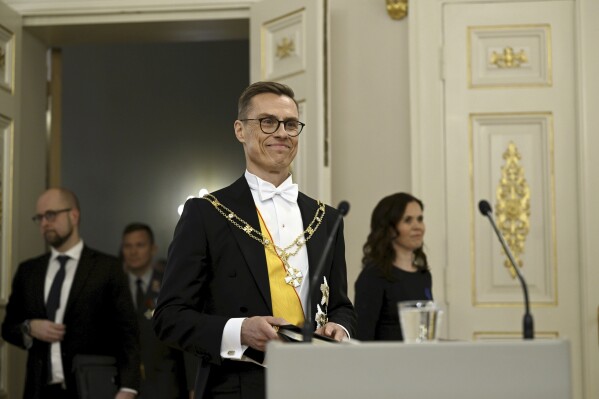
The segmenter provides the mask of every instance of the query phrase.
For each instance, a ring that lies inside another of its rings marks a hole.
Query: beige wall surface
[[[361,268],[362,247],[368,235],[371,213],[378,201],[391,193],[411,190],[409,113],[408,20],[392,20],[388,15],[382,2],[355,0],[330,0],[331,96],[332,197],[334,205],[343,200],[349,200],[351,207],[345,223],[346,253],[350,299],[354,297],[354,283]]]

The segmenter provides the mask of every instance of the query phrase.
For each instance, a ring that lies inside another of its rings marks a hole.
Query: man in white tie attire
[[[200,357],[201,363],[196,384],[196,397],[214,398],[261,399],[265,397],[264,368],[259,365],[261,352],[265,351],[268,341],[278,339],[277,326],[292,324],[300,327],[307,321],[319,333],[340,341],[349,337],[355,326],[355,313],[347,294],[347,285],[343,225],[334,233],[333,226],[339,214],[336,210],[299,192],[290,172],[290,165],[298,151],[298,136],[304,129],[292,89],[285,85],[273,82],[257,82],[245,89],[238,102],[238,116],[233,126],[236,137],[243,146],[246,162],[246,170],[243,176],[231,185],[201,198],[187,200],[170,246],[163,283],[154,317],[154,328],[159,337],[167,343]],[[334,234],[333,246],[317,279],[320,289],[314,289],[309,302],[311,268],[316,268],[330,234]],[[313,320],[304,321],[305,307],[310,301]]]

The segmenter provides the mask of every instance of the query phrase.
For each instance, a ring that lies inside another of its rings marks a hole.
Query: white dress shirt
[[[296,201],[292,202],[276,194],[271,198],[262,200],[260,194],[260,186],[270,185],[269,189],[273,189],[274,185],[259,178],[246,170],[245,175],[257,208],[262,216],[265,224],[271,234],[276,245],[282,248],[288,247],[304,230],[302,215]],[[225,326],[221,343],[221,357],[230,359],[252,361],[243,356],[243,352],[247,349],[247,345],[241,345],[241,324],[245,318],[233,318],[228,320]],[[309,293],[308,269],[309,269],[306,245],[304,245],[297,254],[289,258],[289,264],[302,272],[304,278],[299,286],[295,288],[298,293],[303,307],[305,306]],[[281,185],[292,184],[292,175]],[[289,249],[292,253],[295,248]]]
[[[57,259],[58,256],[63,255],[70,256],[65,266],[65,277],[61,291],[59,308],[57,309],[54,322],[62,325],[64,318],[65,309],[81,254],[84,245],[81,239],[76,245],[64,253],[60,253],[51,247],[51,254],[45,280],[44,289],[44,301],[47,302],[50,289],[56,275],[60,268],[60,264]],[[50,347],[52,375],[50,379],[50,383],[60,383],[64,382],[64,372],[62,363],[60,342],[53,342]]]

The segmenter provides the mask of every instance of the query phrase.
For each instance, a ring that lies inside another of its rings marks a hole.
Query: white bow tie
[[[278,187],[273,187],[275,186],[271,184],[267,184],[260,182],[258,185],[258,191],[261,202],[272,198],[276,195],[280,195],[282,198],[291,203],[296,203],[298,195],[298,185],[290,182],[289,179],[282,184]]]

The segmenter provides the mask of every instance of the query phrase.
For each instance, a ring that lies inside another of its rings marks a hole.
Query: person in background
[[[186,362],[182,352],[167,346],[160,341],[153,332],[151,319],[162,282],[162,273],[153,267],[153,260],[157,250],[152,229],[147,224],[139,223],[131,223],[125,227],[122,235],[121,252],[124,267],[127,272],[131,294],[135,304],[140,331],[141,363],[141,378],[140,399],[172,399],[193,397],[193,377],[188,385],[186,374],[186,366],[194,368],[191,374],[195,374],[194,360],[192,356]]]
[[[311,329],[339,341],[347,339],[354,329],[355,313],[347,294],[347,280],[343,224],[336,232],[332,249],[320,275],[314,276],[319,285],[310,298],[314,319],[303,320],[310,290],[309,282],[338,216],[336,210],[299,192],[290,172],[290,166],[298,150],[298,137],[305,125],[299,121],[299,111],[291,87],[275,82],[257,82],[245,89],[238,102],[238,114],[234,127],[236,138],[243,145],[246,161],[246,172],[232,185],[200,198],[187,200],[170,246],[163,284],[154,318],[154,329],[162,340],[199,356],[202,360],[196,383],[196,396],[203,398],[263,399],[266,395],[265,373],[256,352],[264,352],[269,341],[278,339],[277,327],[286,324],[302,325],[309,322]],[[298,383],[313,383],[298,376]]]
[[[432,299],[432,278],[426,256],[423,250],[423,241],[425,230],[422,201],[406,193],[396,193],[383,198],[376,206],[372,214],[370,232],[363,248],[363,268],[355,283],[355,299],[354,304],[358,319],[356,338],[363,341],[382,340],[391,341],[403,339],[398,314],[398,301]]]
[[[99,252],[86,246],[79,235],[80,211],[79,202],[75,194],[65,188],[52,188],[43,193],[38,200],[33,220],[39,225],[41,234],[50,248],[50,252],[20,264],[14,278],[2,328],[2,336],[7,342],[27,350],[28,354],[24,398],[29,399],[74,399],[79,397],[72,365],[76,354],[89,355],[112,356],[116,358],[120,387],[115,397],[119,399],[135,398],[139,388],[140,370],[138,331],[133,304],[128,288],[126,276],[117,258]]]

